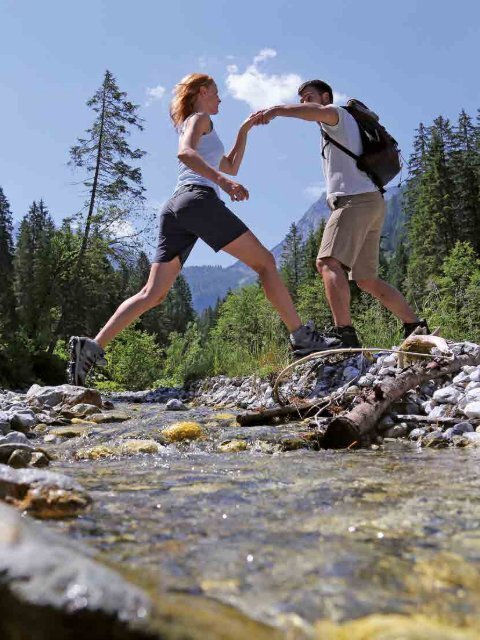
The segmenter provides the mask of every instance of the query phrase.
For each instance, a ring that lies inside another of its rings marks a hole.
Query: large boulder
[[[27,402],[32,405],[39,407],[49,407],[70,408],[80,404],[87,404],[102,408],[102,399],[100,394],[97,390],[80,387],[67,384],[53,387],[42,387],[35,384],[28,391],[26,395]]]
[[[141,589],[129,583],[114,571],[91,559],[87,549],[82,550],[76,541],[75,547],[64,538],[49,531],[39,524],[22,517],[11,507],[0,505],[0,608],[0,637],[36,640],[82,639],[141,640],[154,637],[143,628],[151,609],[150,599]]]

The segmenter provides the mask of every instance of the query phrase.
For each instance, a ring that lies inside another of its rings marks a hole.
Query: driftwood
[[[399,399],[408,391],[430,380],[450,374],[457,373],[463,366],[480,364],[480,348],[473,353],[462,354],[445,363],[433,361],[426,365],[416,364],[398,374],[395,378],[385,379],[366,394],[368,395],[345,414],[334,417],[328,426],[322,442],[323,448],[347,448],[355,442],[360,444],[366,441],[381,417],[388,409],[393,402]]]

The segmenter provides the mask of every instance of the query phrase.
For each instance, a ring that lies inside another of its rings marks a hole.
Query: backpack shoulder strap
[[[353,159],[358,160],[360,156],[356,155],[350,150],[329,136],[329,134],[325,132],[322,127],[322,134],[323,138],[327,143],[331,143],[335,146],[341,150]],[[322,156],[324,157],[323,151],[325,147],[323,147],[322,152]]]

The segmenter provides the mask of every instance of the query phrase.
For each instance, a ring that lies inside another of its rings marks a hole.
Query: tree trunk
[[[431,362],[426,365],[418,364],[401,372],[396,378],[385,380],[368,392],[367,397],[345,414],[337,416],[330,422],[322,442],[322,447],[328,449],[346,448],[356,442],[361,444],[369,439],[368,437],[374,430],[378,421],[391,405],[395,401],[402,397],[408,391],[430,380],[449,374],[457,373],[463,366],[480,364],[480,347],[473,352],[460,355],[450,362],[443,366],[437,362]]]

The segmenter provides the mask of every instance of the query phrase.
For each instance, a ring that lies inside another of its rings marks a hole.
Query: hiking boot
[[[322,334],[324,337],[335,338],[340,341],[339,342],[338,348],[361,348],[361,344],[355,329],[353,326],[335,326],[325,330]]]
[[[426,335],[430,334],[430,331],[426,319],[421,319],[417,321],[410,323],[403,323],[404,333],[404,339],[408,338],[413,332],[416,328],[420,328],[425,329],[417,333],[422,335]]]
[[[85,386],[85,380],[87,375],[95,365],[102,366],[106,366],[105,356],[104,351],[96,341],[86,337],[71,336],[69,343],[70,355],[70,360],[67,372],[70,384],[77,386]]]
[[[290,341],[293,351],[294,357],[299,358],[312,353],[337,348],[340,343],[339,338],[327,337],[315,330],[313,321],[309,321],[297,329],[294,333],[290,334]]]

